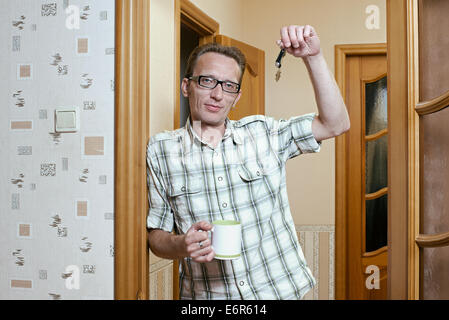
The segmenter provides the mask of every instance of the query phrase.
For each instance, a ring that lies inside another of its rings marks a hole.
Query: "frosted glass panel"
[[[366,135],[370,135],[387,128],[387,77],[383,77],[377,81],[365,84],[365,98],[366,108],[365,112],[366,116],[366,124],[365,122],[366,130]]]
[[[367,142],[365,148],[366,164],[365,168],[366,180],[366,192],[367,194],[375,192],[387,186],[388,180],[387,172],[388,156],[388,136],[386,135],[382,137],[372,141]]]
[[[422,284],[421,289],[421,299],[449,299],[449,274],[448,270],[449,262],[449,247],[441,247],[437,248],[427,248],[421,249],[421,280]]]
[[[371,200],[366,200],[366,252],[374,251],[383,247],[387,245],[387,193],[385,195],[379,198]]]

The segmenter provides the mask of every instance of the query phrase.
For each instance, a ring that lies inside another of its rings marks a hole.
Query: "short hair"
[[[231,46],[226,46],[216,43],[208,43],[203,45],[202,45],[195,48],[190,55],[188,60],[185,74],[185,78],[193,77],[193,71],[200,56],[206,53],[211,52],[217,53],[231,58],[235,60],[239,67],[241,72],[239,82],[241,84],[246,65],[246,59],[243,53],[237,47]]]

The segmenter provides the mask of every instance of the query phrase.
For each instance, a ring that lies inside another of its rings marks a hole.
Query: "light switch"
[[[57,108],[55,111],[55,132],[75,132],[79,131],[79,112],[77,107],[67,107],[65,108]]]

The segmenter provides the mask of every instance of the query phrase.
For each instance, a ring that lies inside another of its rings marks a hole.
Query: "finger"
[[[206,232],[201,232],[197,231],[199,232],[194,232],[187,235],[185,239],[185,244],[186,242],[187,247],[192,246],[192,245],[197,247],[199,242],[203,242],[209,239],[208,233]]]
[[[277,40],[276,43],[282,50],[284,48],[283,44],[281,40]]]
[[[289,48],[291,45],[290,38],[288,33],[288,29],[287,27],[283,27],[282,29],[281,27],[281,40],[284,48]]]
[[[210,223],[206,221],[201,221],[192,225],[187,232],[187,234],[190,234],[195,233],[199,231],[207,231],[211,230],[213,226]]]
[[[303,34],[305,41],[308,37],[309,39],[312,35],[311,36],[312,31],[312,27],[309,25],[305,25],[304,28]]]
[[[210,246],[207,247],[196,251],[191,254],[191,258],[198,262],[205,262],[207,259],[207,257],[212,255],[213,253],[214,255],[213,248]]]
[[[211,246],[211,250],[208,254],[204,255],[198,257],[193,259],[196,262],[202,263],[206,263],[211,261],[213,260],[215,256],[215,252]]]
[[[315,30],[313,26],[309,26],[310,30],[310,37],[317,36],[316,30]]]
[[[294,48],[298,48],[300,44],[299,43],[298,30],[297,32],[298,28],[297,26],[291,26],[288,28],[288,32],[291,43],[293,47]],[[301,37],[302,39],[302,34]]]
[[[192,257],[196,257],[206,255],[212,250],[211,245],[211,244],[207,239],[206,241],[200,242],[192,245],[192,246],[194,249],[191,253],[191,255]]]
[[[304,35],[303,37],[304,31],[304,27],[301,26],[296,29],[297,39],[298,37],[299,46],[297,47],[303,47],[305,46]]]

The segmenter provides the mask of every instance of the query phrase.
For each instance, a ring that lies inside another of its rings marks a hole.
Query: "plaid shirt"
[[[174,131],[159,133],[150,139],[147,151],[147,178],[149,189],[149,213],[146,226],[184,235],[195,222],[222,219],[239,220],[242,225],[242,253],[239,259],[227,261],[217,260],[207,263],[196,263],[190,258],[184,258],[180,264],[180,299],[301,299],[315,284],[315,279],[306,264],[304,256],[298,241],[287,197],[285,170],[286,161],[303,153],[318,152],[320,148],[312,133],[311,125],[314,113],[285,120],[275,120],[269,117],[258,115],[246,117],[238,121],[226,120],[226,131],[220,143],[215,149],[203,142],[193,130],[188,120],[186,126]]]

